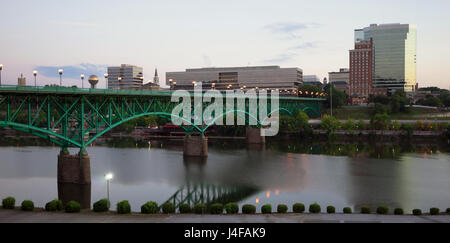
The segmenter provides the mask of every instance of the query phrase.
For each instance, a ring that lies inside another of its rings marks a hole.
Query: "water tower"
[[[91,85],[91,89],[95,89],[95,88],[99,81],[99,79],[96,75],[92,75],[88,78],[90,79],[88,80]]]

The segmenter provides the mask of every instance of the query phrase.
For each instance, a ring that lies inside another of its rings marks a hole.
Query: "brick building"
[[[385,88],[375,88],[373,84],[373,71],[374,67],[373,58],[373,40],[371,39],[369,40],[362,40],[355,43],[355,49],[350,51],[350,73],[349,90],[349,94],[352,98],[352,103],[359,103],[364,102],[371,94],[376,95],[386,95],[389,89]]]

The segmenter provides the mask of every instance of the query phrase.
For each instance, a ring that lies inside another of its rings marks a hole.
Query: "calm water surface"
[[[109,171],[115,174],[110,186],[110,195],[113,205],[120,200],[129,200],[134,211],[139,211],[141,205],[151,200],[162,204],[182,189],[204,186],[214,188],[219,192],[232,187],[236,192],[230,200],[257,205],[258,209],[264,204],[276,205],[282,203],[290,206],[297,201],[307,204],[316,202],[323,206],[334,205],[340,212],[343,207],[350,206],[356,210],[365,205],[374,207],[387,204],[390,208],[399,207],[409,210],[416,208],[427,210],[431,207],[439,207],[443,209],[450,207],[450,153],[439,148],[419,147],[404,148],[397,146],[339,145],[319,144],[313,145],[277,143],[268,144],[265,150],[249,149],[239,142],[228,142],[227,147],[218,142],[210,145],[209,156],[205,161],[194,159],[187,160],[183,158],[181,146],[165,143],[110,143],[104,145],[87,148],[91,159],[92,183],[92,203],[106,196],[106,183],[103,175]],[[14,196],[19,204],[24,199],[32,199],[38,206],[43,207],[45,203],[58,197],[56,180],[58,147],[44,146],[4,146],[0,146],[0,197]]]

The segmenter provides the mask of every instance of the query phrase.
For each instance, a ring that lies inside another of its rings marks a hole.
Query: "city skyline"
[[[419,1],[381,1],[373,2],[365,1],[355,6],[355,1],[329,1],[317,3],[310,1],[247,1],[243,2],[219,1],[212,3],[205,1],[184,2],[142,1],[130,1],[125,5],[118,1],[82,1],[61,5],[56,1],[47,0],[38,2],[18,1],[4,3],[0,12],[0,26],[5,38],[0,38],[0,63],[4,64],[1,83],[14,84],[22,72],[30,85],[33,79],[32,70],[38,70],[38,85],[59,83],[58,68],[64,69],[63,84],[81,86],[79,74],[103,76],[108,66],[118,66],[125,63],[144,67],[144,84],[153,79],[153,72],[156,67],[161,75],[160,83],[166,83],[164,73],[182,71],[188,68],[275,65],[283,67],[301,67],[305,75],[318,75],[322,80],[332,71],[349,67],[349,50],[353,49],[354,30],[373,24],[397,23],[417,25],[418,32],[417,51],[417,80],[420,86],[435,86],[448,89],[450,85],[450,71],[445,68],[450,61],[450,51],[445,46],[450,40],[450,33],[441,31],[450,21],[446,13],[450,3],[437,0],[426,3]],[[105,80],[100,78],[99,87],[105,87]]]

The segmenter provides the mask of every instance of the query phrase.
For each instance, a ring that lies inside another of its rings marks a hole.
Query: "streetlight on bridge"
[[[3,64],[0,64],[0,85],[1,87],[1,83],[2,79],[1,81],[1,75],[3,67]]]
[[[33,73],[35,83],[35,87],[37,87],[37,77],[38,71],[34,70]]]
[[[84,88],[84,81],[85,75],[84,74],[80,74],[82,75],[80,76],[82,81],[82,88]]]
[[[62,79],[63,69],[59,69],[58,71],[60,78],[60,86],[62,86]]]
[[[118,77],[119,85],[119,89],[121,89],[122,83],[122,77]]]
[[[108,89],[108,75],[106,72],[104,75],[106,83],[106,89]]]

